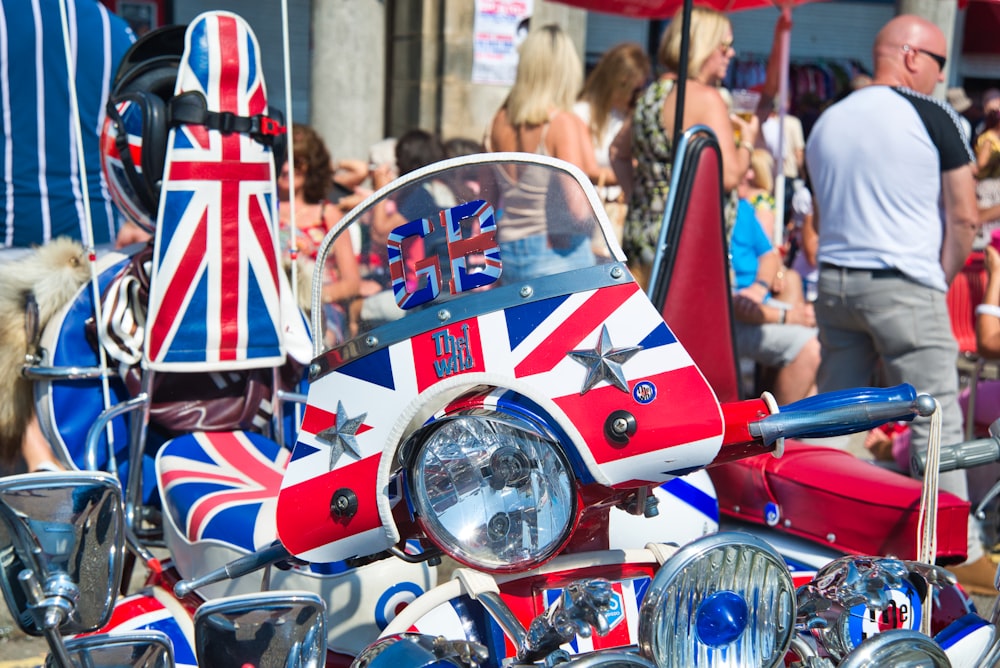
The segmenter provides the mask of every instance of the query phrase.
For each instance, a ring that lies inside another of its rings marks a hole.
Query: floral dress
[[[624,233],[623,248],[629,261],[649,266],[653,264],[668,195],[674,157],[671,137],[662,126],[661,117],[665,99],[676,83],[670,79],[660,79],[651,84],[637,102],[633,117],[632,136],[632,153],[636,164],[633,175],[633,188]],[[736,218],[738,195],[735,189],[723,195],[724,218],[727,243]]]
[[[664,101],[674,85],[674,81],[660,79],[648,86],[637,102],[633,117],[632,136],[632,153],[636,163],[633,180],[633,188],[624,230],[623,249],[630,259],[650,266],[653,262],[659,233],[668,193],[673,159],[672,137],[665,132],[661,122],[661,117]]]

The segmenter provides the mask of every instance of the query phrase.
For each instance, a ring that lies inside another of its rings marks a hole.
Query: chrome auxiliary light
[[[699,666],[715,667],[774,666],[782,662],[794,632],[795,612],[795,590],[791,576],[784,562],[770,546],[754,536],[737,532],[724,532],[703,537],[681,548],[662,565],[653,579],[640,610],[639,634],[642,652],[661,668]]]

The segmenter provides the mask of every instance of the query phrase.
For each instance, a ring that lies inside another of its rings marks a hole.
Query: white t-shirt
[[[603,135],[598,138],[592,138],[597,165],[602,168],[610,169],[611,165],[609,152],[611,144],[623,126],[626,117],[619,111],[612,109],[605,127]],[[575,103],[572,110],[587,126],[589,131],[591,117],[591,110],[588,102],[582,100]],[[617,186],[608,186],[601,195],[608,201],[613,201],[620,195],[621,189]]]
[[[795,116],[785,115],[784,126],[785,133],[783,151],[784,155],[783,168],[785,176],[790,179],[799,178],[799,171],[794,152],[805,149],[805,142],[801,121]],[[778,148],[778,117],[773,115],[768,117],[761,126],[761,133],[771,155],[777,158]]]
[[[875,85],[855,91],[823,112],[813,127],[805,153],[819,217],[819,262],[845,267],[876,269],[896,268],[913,281],[944,292],[948,289],[940,261],[944,222],[941,206],[942,173],[973,162],[972,152],[964,139],[956,113],[939,101],[906,88]]]

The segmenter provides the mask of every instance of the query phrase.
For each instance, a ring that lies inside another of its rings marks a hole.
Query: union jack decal
[[[163,632],[171,641],[174,657],[174,665],[179,668],[197,668],[197,660],[194,647],[194,638],[187,633],[192,630],[189,613],[174,599],[160,588],[151,588],[145,592],[132,595],[117,601],[108,625],[93,633],[80,634],[81,637],[104,633],[115,634],[150,630]]]
[[[163,447],[157,459],[160,489],[171,520],[189,542],[211,539],[220,540],[247,551],[252,551],[269,545],[275,538],[273,515],[277,492],[290,453],[260,435],[240,432],[201,432],[174,439]]]

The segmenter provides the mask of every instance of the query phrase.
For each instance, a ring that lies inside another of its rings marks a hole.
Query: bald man
[[[930,97],[937,83],[943,81],[947,41],[938,26],[918,16],[901,15],[888,22],[876,36],[873,52],[875,68],[872,85],[853,92],[819,116],[807,143],[806,158],[812,181],[819,235],[818,259],[820,266],[816,315],[823,355],[817,381],[820,392],[869,385],[875,368],[889,384],[908,383],[939,400],[943,420],[942,443],[962,441],[962,416],[958,404],[957,345],[951,330],[946,301],[947,288],[969,255],[978,224],[972,156],[955,112],[943,102]],[[955,571],[985,576],[985,582],[969,582],[970,588],[982,586],[991,593],[994,567],[987,563],[976,531],[970,531],[970,562]],[[964,471],[942,474],[941,486],[967,500],[968,494]],[[915,420],[912,429],[914,447],[927,448],[929,420]]]

